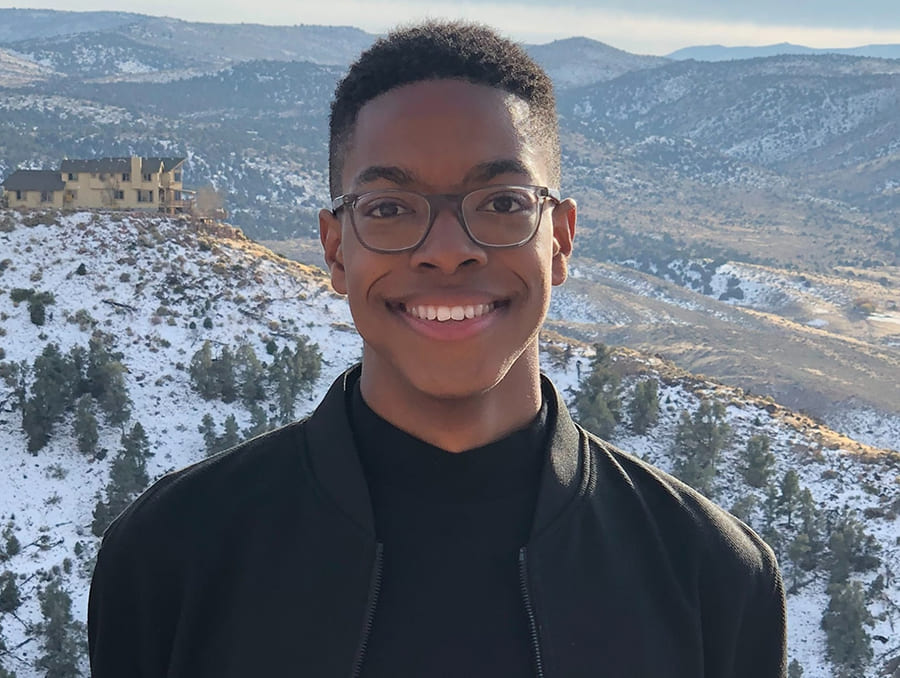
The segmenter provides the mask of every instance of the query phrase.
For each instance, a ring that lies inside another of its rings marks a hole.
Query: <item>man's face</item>
[[[364,341],[363,378],[378,384],[383,393],[403,391],[443,398],[459,398],[489,391],[513,370],[537,372],[538,334],[549,304],[551,285],[563,283],[574,230],[574,203],[568,200],[556,206],[549,199],[544,206],[538,231],[526,245],[507,249],[481,247],[466,235],[453,209],[440,210],[425,241],[416,250],[390,254],[372,252],[361,245],[353,230],[347,208],[335,215],[324,209],[320,215],[320,230],[334,289],[348,296],[355,323]],[[521,100],[498,89],[452,80],[435,80],[406,85],[375,98],[361,109],[346,152],[341,180],[344,193],[358,194],[380,189],[404,189],[426,194],[462,194],[487,185],[507,184],[548,186],[547,162],[525,133],[527,108]],[[444,320],[449,311],[458,318],[461,308],[469,318]]]

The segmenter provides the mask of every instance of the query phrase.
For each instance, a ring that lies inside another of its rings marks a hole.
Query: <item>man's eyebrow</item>
[[[399,185],[408,185],[414,182],[414,178],[408,171],[396,166],[370,166],[357,174],[353,181],[353,185],[357,185],[364,184],[383,179]]]
[[[492,179],[500,175],[509,173],[514,174],[520,174],[528,176],[532,175],[531,171],[522,161],[512,158],[507,159],[501,159],[487,162],[477,165],[467,173],[465,179],[466,183],[484,182]]]

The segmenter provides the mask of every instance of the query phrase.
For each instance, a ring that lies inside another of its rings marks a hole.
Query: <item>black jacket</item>
[[[161,479],[116,520],[107,532],[98,556],[89,605],[90,652],[93,678],[167,678],[300,676],[350,678],[363,661],[367,630],[376,618],[381,549],[375,537],[368,492],[353,443],[344,397],[359,374],[355,369],[336,382],[311,417]],[[677,480],[592,436],[574,423],[551,383],[543,381],[553,424],[531,536],[519,559],[524,604],[532,622],[536,675],[551,678],[779,678],[785,675],[785,619],[783,586],[772,552],[750,529]]]

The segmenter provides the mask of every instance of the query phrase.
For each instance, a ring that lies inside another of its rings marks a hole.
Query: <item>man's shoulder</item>
[[[735,568],[752,571],[763,576],[771,576],[777,567],[773,551],[749,526],[671,474],[630,453],[624,451],[590,433],[585,431],[590,451],[592,480],[589,492],[600,505],[630,504],[629,518],[675,553],[700,559],[699,566],[704,567],[730,564]]]
[[[247,508],[260,508],[284,499],[290,487],[295,490],[305,476],[304,439],[305,420],[290,424],[247,441],[231,449],[162,476],[114,520],[104,534],[103,546],[113,541],[137,541],[177,540],[180,532],[196,533],[210,528]]]

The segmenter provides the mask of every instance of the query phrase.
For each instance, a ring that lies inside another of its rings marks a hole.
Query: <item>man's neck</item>
[[[385,378],[377,357],[370,354],[364,357],[360,385],[362,395],[368,406],[378,415],[399,428],[424,441],[450,452],[460,452],[479,447],[504,437],[510,433],[527,425],[540,410],[542,400],[537,350],[524,351],[497,384],[487,390],[456,397],[441,397],[422,391],[406,380]]]

